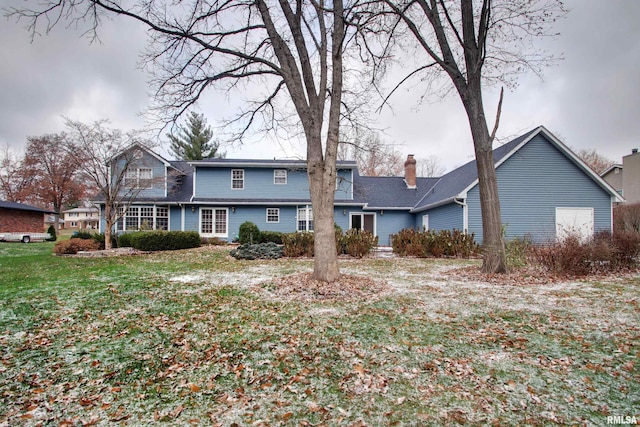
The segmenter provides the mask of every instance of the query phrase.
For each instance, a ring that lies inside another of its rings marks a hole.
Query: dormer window
[[[236,189],[241,190],[239,189],[244,189],[244,170],[240,169],[232,169],[231,172],[231,188],[235,190]]]

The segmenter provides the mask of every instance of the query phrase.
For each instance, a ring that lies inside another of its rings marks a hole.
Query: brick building
[[[51,214],[51,211],[15,202],[0,201],[0,232],[8,233],[15,232],[26,232],[41,233],[45,231],[44,214]]]

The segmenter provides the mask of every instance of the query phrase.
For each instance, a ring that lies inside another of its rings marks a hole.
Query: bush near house
[[[283,247],[271,242],[266,243],[252,244],[247,244],[241,245],[237,248],[231,251],[230,255],[237,259],[255,260],[256,259],[277,259],[282,257],[284,252]]]
[[[73,238],[68,240],[59,242],[54,246],[54,253],[57,255],[61,255],[76,254],[81,251],[94,251],[99,250],[99,244],[91,239],[83,239]]]
[[[260,243],[261,239],[261,235],[260,231],[258,227],[254,222],[246,221],[240,225],[239,230],[238,236],[238,240],[241,245],[246,244]]]
[[[367,231],[354,229],[350,229],[342,236],[338,240],[338,236],[336,236],[337,244],[343,249],[337,253],[346,254],[358,258],[362,258],[370,253],[372,249],[378,245],[378,237]]]
[[[640,254],[640,233],[629,231],[612,233],[606,232],[599,232],[593,238],[582,242],[577,235],[571,235],[561,241],[546,246],[532,246],[532,257],[535,262],[551,273],[563,276],[586,276],[592,274],[615,272],[637,267]]]
[[[309,257],[313,257],[314,253],[314,234],[307,232],[302,232],[298,233],[290,233],[282,235],[282,239],[284,246],[284,257],[300,257],[304,256]]]
[[[435,231],[434,230],[420,231],[410,228],[401,230],[400,232],[392,236],[392,244],[393,252],[400,256],[431,257],[454,257],[467,258],[478,253],[479,248],[475,241],[475,237],[474,233],[468,234],[456,229]]]
[[[196,232],[168,231],[139,231],[135,232],[121,234],[118,238],[119,247],[132,247],[139,250],[148,251],[178,250],[199,247],[201,243],[200,235]]]
[[[100,249],[105,249],[105,238],[104,233],[93,233],[86,231],[76,231],[72,236],[72,238],[87,240],[92,240],[98,243]],[[118,240],[116,236],[112,234],[112,248],[118,247]]]
[[[280,232],[270,231],[260,231],[260,243],[266,243],[271,242],[279,245],[283,244],[282,237],[284,233]]]
[[[340,228],[336,227],[335,233],[336,243],[336,247],[338,255],[344,254],[358,258],[362,258],[370,253],[372,249],[376,247],[378,243],[378,238],[369,232],[355,229],[350,229],[343,235]],[[300,233],[291,233],[283,235],[284,251],[284,256],[289,257],[313,257],[314,253],[314,237],[313,233],[304,232]]]

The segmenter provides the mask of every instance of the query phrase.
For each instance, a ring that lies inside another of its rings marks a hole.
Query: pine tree
[[[224,158],[226,153],[219,151],[220,145],[216,140],[212,141],[213,133],[211,127],[207,125],[205,116],[191,111],[185,125],[179,126],[179,131],[175,134],[166,134],[171,142],[170,148],[177,159],[184,160],[201,160],[211,158]]]

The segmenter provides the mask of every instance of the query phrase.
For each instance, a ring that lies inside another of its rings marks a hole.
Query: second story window
[[[287,170],[283,169],[278,169],[274,170],[274,184],[287,184]]]
[[[148,189],[152,187],[152,175],[153,173],[151,168],[139,168],[131,167],[126,170],[124,178],[124,186],[128,188]]]
[[[231,177],[232,183],[231,188],[234,189],[244,189],[244,170],[240,169],[232,169],[231,172]]]

